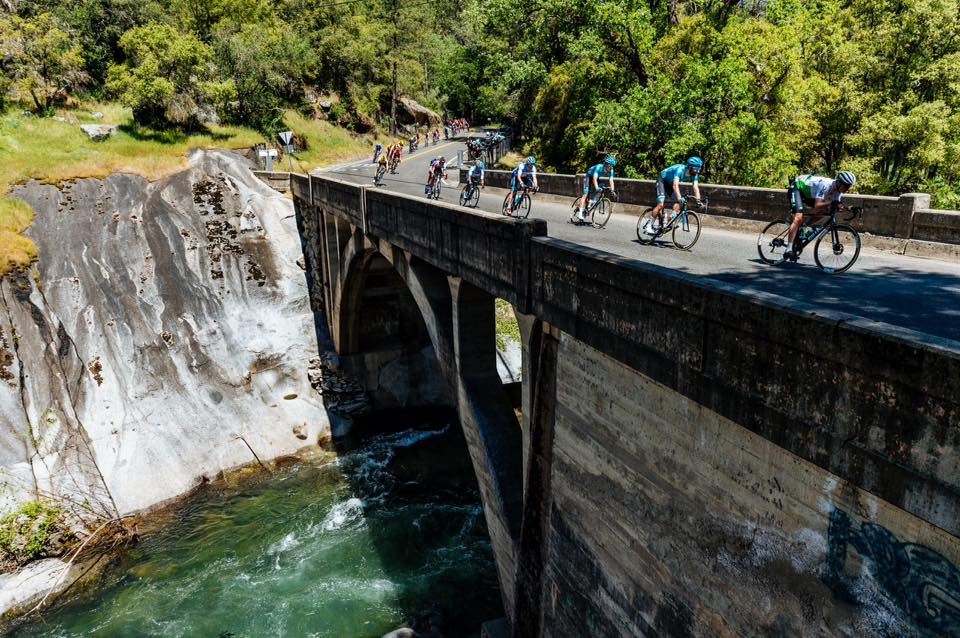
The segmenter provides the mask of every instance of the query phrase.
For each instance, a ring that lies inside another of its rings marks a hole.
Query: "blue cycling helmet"
[[[836,181],[840,182],[849,186],[856,184],[856,179],[855,175],[851,172],[847,171],[842,171],[836,175]]]
[[[691,156],[687,161],[687,166],[693,168],[702,169],[703,165],[703,160],[698,156]]]
[[[478,160],[477,162],[476,160],[475,167],[482,170],[485,168],[484,162]]]
[[[525,161],[531,165],[535,165],[536,163],[536,159],[535,157],[531,155]]]
[[[611,167],[616,165],[616,159],[612,156],[607,156],[604,161],[604,164],[611,166]]]

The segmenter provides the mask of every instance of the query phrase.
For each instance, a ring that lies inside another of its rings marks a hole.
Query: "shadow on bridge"
[[[948,339],[960,340],[960,278],[949,274],[886,266],[874,266],[867,270],[857,270],[856,265],[849,272],[833,275],[822,272],[814,264],[801,263],[767,267],[753,272],[709,275],[709,278],[781,296],[836,311],[850,313],[851,295],[855,295],[860,310],[854,314],[870,319]]]

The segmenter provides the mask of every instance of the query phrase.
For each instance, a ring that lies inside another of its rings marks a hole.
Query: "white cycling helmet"
[[[847,171],[841,171],[836,176],[836,181],[840,182],[849,186],[856,184],[856,179],[855,175],[851,172]]]

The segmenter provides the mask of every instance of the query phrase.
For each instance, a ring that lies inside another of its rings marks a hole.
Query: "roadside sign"
[[[289,146],[292,144],[293,132],[291,131],[284,131],[277,134],[285,146]],[[289,152],[288,150],[284,152]]]

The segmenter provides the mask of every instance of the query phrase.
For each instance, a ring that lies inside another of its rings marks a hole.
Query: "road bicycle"
[[[393,157],[389,160],[388,169],[391,174],[396,174],[400,161],[399,158]]]
[[[691,209],[688,200],[684,200],[679,211],[674,213],[672,207],[664,206],[659,216],[659,220],[654,221],[654,233],[648,234],[644,229],[648,221],[652,219],[653,206],[645,209],[638,220],[636,232],[639,243],[646,245],[652,244],[659,238],[670,232],[673,244],[680,250],[690,250],[697,242],[701,233],[701,224],[699,215]],[[709,202],[705,199],[698,202],[697,205],[701,212],[705,213]]]
[[[817,266],[826,273],[842,273],[849,269],[857,260],[861,247],[861,240],[858,232],[847,223],[838,223],[836,217],[839,212],[846,212],[850,215],[842,221],[850,222],[862,215],[862,208],[837,206],[819,225],[809,226],[804,223],[798,231],[793,247],[793,252],[790,256],[785,252],[792,218],[784,221],[774,221],[767,225],[758,237],[757,246],[760,258],[767,264],[775,265],[788,261],[797,261],[805,246],[814,243],[814,259]]]
[[[427,198],[430,199],[439,200],[441,193],[441,188],[443,180],[439,175],[432,180],[432,186],[429,186],[427,192]]]
[[[476,208],[478,204],[479,200],[480,191],[482,187],[468,182],[461,191],[459,199],[460,205],[472,208]]]
[[[383,185],[383,180],[386,170],[386,164],[378,164],[375,175],[374,180],[374,185],[378,187]]]
[[[596,228],[603,228],[609,220],[614,210],[617,196],[615,192],[610,190],[608,186],[601,186],[599,193],[593,200],[588,200],[588,205],[584,211],[584,220],[580,220],[579,213],[581,202],[587,195],[583,195],[574,202],[571,212],[570,223],[577,225],[591,225]]]
[[[501,211],[503,215],[523,219],[527,218],[530,212],[531,202],[529,191],[533,190],[531,186],[523,185],[516,190],[506,194],[503,202]],[[512,215],[509,213],[509,209],[511,194],[514,198]]]

